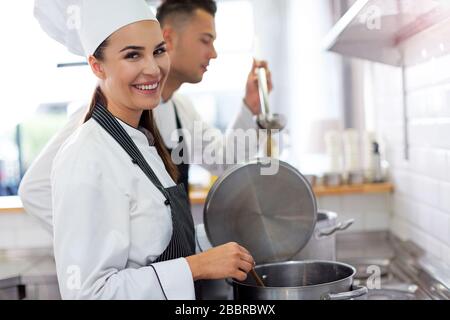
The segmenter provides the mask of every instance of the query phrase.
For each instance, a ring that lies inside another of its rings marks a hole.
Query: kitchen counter
[[[45,295],[41,294],[41,298],[58,298],[57,285],[56,269],[51,250],[40,250],[2,251],[0,251],[0,290],[6,292],[10,292],[9,296],[2,298],[6,299],[25,298],[30,299],[38,297],[38,293],[43,291],[43,287],[47,291],[51,287],[54,292],[49,292]],[[0,298],[3,295],[0,293]]]
[[[7,197],[0,197],[0,214],[3,213],[19,213],[23,212],[23,206],[21,201],[19,197],[17,196],[11,196]]]

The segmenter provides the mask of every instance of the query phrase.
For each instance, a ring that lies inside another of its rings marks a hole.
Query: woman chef
[[[60,28],[53,33],[48,14],[51,10],[39,10],[39,3],[50,2],[37,0],[35,13],[43,28],[53,37],[73,49],[79,41],[93,73],[100,79],[86,121],[62,146],[54,161],[52,175],[52,193],[54,213],[54,249],[60,291],[64,299],[195,299],[194,281],[200,279],[218,279],[230,277],[243,280],[254,265],[254,261],[248,251],[235,243],[230,243],[195,256],[194,227],[186,195],[182,186],[175,185],[176,170],[162,144],[160,136],[154,128],[151,110],[159,104],[161,92],[169,70],[169,60],[159,25],[144,0],[77,0],[80,25],[76,36],[62,36]],[[51,1],[60,10],[69,11],[60,4],[64,1]]]

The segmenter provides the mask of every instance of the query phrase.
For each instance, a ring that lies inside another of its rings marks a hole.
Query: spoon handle
[[[256,272],[255,269],[252,269],[250,272],[250,273],[256,281],[258,285],[258,286],[263,287],[265,287],[265,285],[261,278],[259,276]]]

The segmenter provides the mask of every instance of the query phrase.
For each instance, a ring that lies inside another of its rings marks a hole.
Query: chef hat
[[[44,31],[52,38],[66,46],[68,50],[77,55],[84,56],[92,55],[103,41],[107,39],[111,34],[123,27],[132,23],[145,20],[152,20],[157,21],[155,16],[148,5],[145,0],[39,0],[35,0],[34,14]]]

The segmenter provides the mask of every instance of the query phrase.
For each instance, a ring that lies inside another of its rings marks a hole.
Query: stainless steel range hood
[[[349,56],[396,66],[409,66],[423,62],[450,52],[450,3],[445,1],[433,0],[358,0],[335,25],[325,39],[324,45],[327,50]]]

